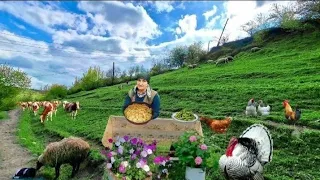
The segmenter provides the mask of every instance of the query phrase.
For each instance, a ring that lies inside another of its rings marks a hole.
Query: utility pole
[[[229,19],[230,18],[228,18],[225,24],[222,32],[218,41],[217,46],[218,47],[222,36],[226,26]]]
[[[114,74],[115,70],[114,63],[113,61],[113,66],[112,79],[112,86],[114,82]]]

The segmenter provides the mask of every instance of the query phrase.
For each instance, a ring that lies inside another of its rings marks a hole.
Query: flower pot
[[[185,179],[188,180],[205,180],[205,171],[201,168],[196,168],[186,167]]]

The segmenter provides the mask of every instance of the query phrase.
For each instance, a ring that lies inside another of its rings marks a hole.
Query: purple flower
[[[105,150],[101,150],[101,154],[105,155],[106,157],[108,154],[109,153]]]
[[[202,162],[202,158],[198,156],[195,158],[195,161],[196,165],[200,165]]]
[[[112,152],[108,152],[107,155],[108,158],[111,158],[112,156]]]
[[[204,144],[203,144],[200,146],[201,150],[207,150],[207,146]]]
[[[111,163],[107,163],[107,168],[110,169],[112,168],[112,164]]]
[[[120,174],[121,173],[125,173],[126,171],[126,169],[124,165],[122,164],[120,164],[119,169]]]
[[[137,155],[136,154],[132,154],[131,156],[131,160],[132,160],[136,159]]]
[[[196,141],[197,140],[196,136],[190,136],[189,141],[192,142]]]
[[[122,176],[122,180],[126,180],[126,179],[125,175],[123,178]]]
[[[123,154],[123,148],[119,148],[118,151],[119,154]]]
[[[131,142],[132,145],[136,145],[138,141],[137,138],[133,138],[132,137]]]
[[[142,150],[138,149],[134,152],[134,154],[139,155],[140,155],[141,151]]]
[[[124,136],[124,140],[127,142],[129,140],[129,136],[125,135],[127,136]]]
[[[140,164],[142,168],[145,164],[146,166],[147,161],[144,159],[140,159],[139,164],[140,162]]]
[[[147,157],[148,153],[146,151],[142,151],[140,155],[143,157]]]
[[[162,156],[158,156],[154,158],[154,163],[157,164],[161,164],[162,160]]]

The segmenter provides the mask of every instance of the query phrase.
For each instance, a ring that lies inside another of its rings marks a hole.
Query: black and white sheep
[[[48,165],[52,167],[55,167],[55,178],[56,180],[59,176],[60,172],[60,166],[63,164],[69,164],[73,167],[71,176],[72,178],[76,174],[79,169],[80,163],[84,161],[88,156],[90,151],[90,145],[85,141],[80,138],[74,137],[68,137],[70,138],[65,138],[58,142],[49,143],[43,153],[39,156],[36,169],[38,170],[44,165]]]
[[[253,47],[252,49],[251,47],[251,52],[256,52],[262,49],[258,47]]]

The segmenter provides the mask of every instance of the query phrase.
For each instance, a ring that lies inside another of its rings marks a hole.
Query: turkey
[[[219,166],[221,171],[224,175],[227,180],[263,180],[263,166],[268,163],[271,162],[273,153],[273,141],[270,133],[268,129],[264,126],[260,124],[253,124],[245,130],[239,138],[232,137],[230,141],[225,154],[221,156],[219,162]]]

